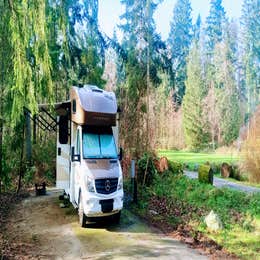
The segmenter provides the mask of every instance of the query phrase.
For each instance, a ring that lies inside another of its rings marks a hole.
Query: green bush
[[[23,179],[26,185],[29,185],[33,183],[33,178],[36,171],[36,167],[34,166],[28,166],[28,168],[27,166],[24,174],[24,178]]]
[[[232,169],[231,175],[230,177],[235,179],[239,181],[248,181],[247,175],[246,177],[241,171],[239,165],[233,164],[231,165]]]
[[[173,173],[179,174],[183,174],[184,167],[182,163],[174,161],[168,161],[169,168],[169,172],[170,171]]]
[[[153,180],[154,179],[157,172],[156,168],[154,164],[154,161],[156,158],[154,154],[146,152],[138,161],[137,164],[138,168],[137,173],[137,180],[138,184],[145,184],[148,186],[152,184]]]
[[[210,165],[203,164],[205,165],[200,165],[199,169],[198,170],[198,178],[201,183],[204,183],[213,184],[213,172]]]
[[[219,174],[221,169],[221,164],[223,163],[211,163],[210,165],[213,172],[213,174]]]

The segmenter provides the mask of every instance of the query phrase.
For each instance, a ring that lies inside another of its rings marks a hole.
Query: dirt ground
[[[54,190],[48,192],[48,195],[39,197],[31,196],[25,199],[12,210],[8,220],[2,233],[2,238],[10,243],[5,244],[5,249],[2,253],[2,259],[138,259],[142,258],[151,259],[208,259],[198,251],[189,248],[184,244],[172,238],[167,237],[150,228],[127,210],[122,213],[120,225],[102,224],[89,226],[85,229],[79,227],[77,212],[72,208],[60,208],[58,197],[61,192]]]

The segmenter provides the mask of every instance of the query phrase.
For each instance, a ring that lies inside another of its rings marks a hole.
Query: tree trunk
[[[32,148],[31,131],[31,127],[30,112],[28,111],[26,111],[25,114],[26,133],[26,162],[30,165],[31,165],[32,159]]]
[[[3,108],[3,102],[1,99],[0,108],[0,194],[1,192],[1,179],[3,175],[3,166],[2,162],[3,158],[3,118],[2,120],[3,111],[2,106]],[[1,87],[1,92],[2,92],[2,85]],[[2,93],[1,94],[1,98],[3,96]]]
[[[3,173],[3,162],[2,164],[3,156],[3,120],[3,106],[4,100],[3,93],[4,77],[3,72],[4,74],[4,68],[3,53],[1,53],[1,58],[2,56],[1,63],[1,76],[0,93],[0,99],[1,97],[0,104],[0,194],[1,192],[2,179]],[[1,41],[2,43],[2,38]]]
[[[17,194],[18,194],[21,188],[21,182],[24,169],[23,171],[23,165],[24,149],[24,140],[25,128],[25,124],[23,124],[22,140],[21,150],[20,157],[19,173],[19,177],[17,189]]]

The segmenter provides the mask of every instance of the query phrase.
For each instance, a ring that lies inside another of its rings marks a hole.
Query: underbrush
[[[260,131],[259,127],[260,119],[260,106],[258,106],[253,116],[250,121],[249,126],[249,131],[245,141],[244,142],[242,148],[241,154],[244,170],[249,173],[248,174],[250,182],[260,184],[260,171],[259,173],[260,157],[259,153],[260,145]]]
[[[139,200],[138,209],[141,214],[146,215],[150,215],[154,221],[163,221],[170,225],[175,229],[178,230],[180,226],[188,226],[192,229],[189,232],[192,237],[197,231],[206,235],[231,252],[243,258],[253,258],[260,257],[260,227],[258,218],[260,215],[260,193],[256,194],[246,194],[242,192],[226,189],[219,189],[210,185],[202,184],[195,180],[189,179],[181,174],[176,174],[168,171],[161,175],[156,174],[150,187],[141,187],[139,190]],[[204,218],[212,210],[218,214],[223,224],[223,230],[216,233],[209,233],[204,222]]]

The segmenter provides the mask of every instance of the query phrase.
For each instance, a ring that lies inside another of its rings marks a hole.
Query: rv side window
[[[72,101],[72,112],[75,113],[76,113],[76,101],[74,98]]]
[[[68,142],[68,117],[66,116],[60,116],[59,121],[59,143],[62,144],[67,144]]]

